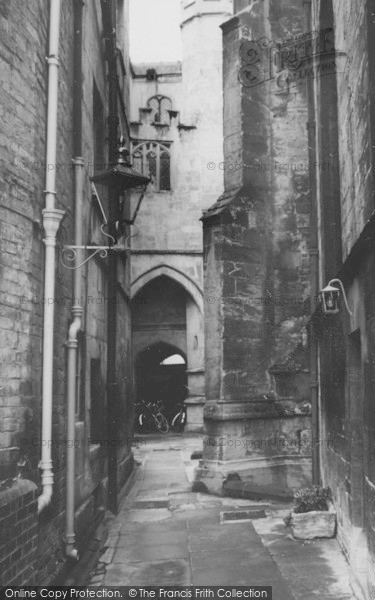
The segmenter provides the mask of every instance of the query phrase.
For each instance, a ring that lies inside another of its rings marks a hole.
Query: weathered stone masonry
[[[303,85],[291,90],[281,87],[275,78],[253,85],[242,69],[250,61],[251,49],[247,55],[246,44],[266,38],[271,41],[287,39],[303,30],[302,10],[299,2],[270,3],[269,13],[264,3],[236,5],[236,9],[244,9],[222,26],[224,37],[224,137],[225,193],[204,215],[205,267],[206,365],[205,450],[197,477],[211,490],[220,492],[223,480],[229,473],[238,473],[244,480],[281,489],[298,487],[310,480],[311,461],[309,392],[305,325],[307,321],[309,301],[309,261],[307,243],[309,228],[308,163],[306,129],[306,99]],[[266,51],[260,50],[259,61],[265,61],[269,60]]]

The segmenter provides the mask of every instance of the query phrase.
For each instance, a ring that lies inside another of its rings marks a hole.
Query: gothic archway
[[[139,401],[145,393],[148,400],[162,400],[168,412],[172,412],[181,401],[183,394],[188,395],[187,403],[195,406],[204,396],[204,328],[203,315],[199,305],[202,298],[196,285],[186,277],[181,277],[181,283],[174,277],[170,278],[171,269],[159,267],[151,270],[133,282],[133,293],[139,288],[132,298],[132,316],[134,371],[137,384],[137,397]],[[167,355],[156,354],[162,348],[167,348],[171,355],[176,354],[184,358],[183,364],[160,365]],[[162,389],[153,380],[154,376],[164,382]],[[147,351],[152,359],[151,366],[146,364]]]
[[[174,268],[164,264],[152,268],[145,272],[134,280],[131,285],[131,295],[132,299],[151,281],[161,276],[165,276],[180,284],[193,299],[202,313],[203,313],[203,294],[196,282],[184,273]]]

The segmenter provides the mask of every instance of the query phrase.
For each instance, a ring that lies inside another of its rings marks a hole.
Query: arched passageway
[[[177,408],[185,399],[187,395],[187,384],[186,359],[180,349],[165,343],[161,342],[149,346],[138,354],[136,361],[136,377],[137,399],[147,401],[161,401],[167,417],[173,417]]]
[[[133,356],[137,395],[137,400],[161,400],[167,413],[171,413],[184,399],[188,410],[187,429],[196,431],[202,429],[204,397],[204,379],[203,362],[204,346],[203,315],[195,299],[180,282],[173,279],[168,275],[162,274],[150,280],[136,293],[132,300]],[[168,357],[174,356],[180,357],[178,362],[172,361],[162,364]]]

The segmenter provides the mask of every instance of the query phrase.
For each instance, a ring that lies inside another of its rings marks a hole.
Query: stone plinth
[[[233,477],[261,486],[266,486],[281,490],[296,490],[311,483],[311,450],[310,415],[295,414],[288,417],[280,417],[280,407],[273,401],[258,400],[257,402],[224,404],[207,403],[204,412],[205,430],[203,442],[204,453],[196,473],[196,481],[202,482],[210,493],[221,494],[224,481]]]

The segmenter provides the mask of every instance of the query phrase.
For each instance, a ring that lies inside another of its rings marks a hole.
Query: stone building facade
[[[140,209],[132,240],[132,288],[134,323],[134,359],[139,381],[138,396],[148,395],[147,386],[153,399],[158,393],[162,400],[173,406],[173,397],[181,400],[181,386],[184,382],[189,391],[185,401],[188,409],[187,430],[201,430],[203,425],[204,381],[203,272],[201,214],[223,191],[223,166],[222,133],[222,46],[220,24],[231,14],[232,4],[229,0],[181,2],[183,63],[171,64],[167,63],[134,65],[131,90],[131,126],[134,166],[150,176],[152,180]],[[180,354],[186,362],[185,381],[174,379],[174,370],[158,369],[161,360],[174,353]],[[149,367],[154,356],[155,370]],[[157,382],[158,376],[160,380],[159,392]]]
[[[341,292],[338,314],[324,314],[317,308],[313,314],[312,347],[312,367],[318,392],[320,453],[316,458],[322,482],[332,488],[338,519],[338,536],[350,563],[354,586],[359,598],[373,599],[375,592],[375,441],[374,382],[374,253],[373,249],[374,227],[374,41],[375,37],[374,2],[315,1],[306,4],[309,30],[329,33],[329,46],[318,57],[317,64],[322,74],[325,63],[335,64],[333,73],[312,79],[309,98],[310,145],[312,149],[312,163],[319,166],[313,172],[311,193],[312,203],[312,221],[315,225],[312,237],[312,248],[316,257],[313,267],[312,291],[321,290],[334,278],[334,287],[340,287],[339,279],[344,286],[348,310]],[[348,23],[356,23],[354,29]]]
[[[282,60],[275,59],[281,47],[287,48],[293,38],[304,31],[303,9],[299,0],[282,2],[234,2],[234,16],[223,24],[224,147],[224,193],[204,214],[205,311],[206,379],[205,432],[203,458],[197,471],[197,480],[209,490],[222,493],[223,480],[234,479],[245,484],[266,487],[271,493],[287,494],[311,481],[311,411],[309,387],[309,361],[306,326],[308,322],[310,297],[309,264],[309,177],[306,127],[307,117],[306,86],[290,86],[286,80],[288,56],[285,52]]]
[[[111,429],[108,412],[106,359],[108,348],[108,267],[112,258],[94,257],[77,270],[78,263],[62,247],[76,244],[78,234],[84,245],[108,246],[108,228],[101,229],[105,217],[116,212],[116,201],[110,206],[106,186],[97,184],[97,197],[92,192],[90,177],[107,165],[115,135],[127,134],[127,107],[129,103],[128,12],[127,0],[63,1],[57,9],[58,3],[36,0],[26,3],[7,0],[0,6],[0,69],[1,73],[0,180],[0,416],[0,565],[1,583],[19,585],[52,583],[77,550],[80,555],[103,514],[111,492],[111,509],[115,506],[118,493],[132,470],[133,462],[129,439],[132,431],[132,388],[129,250],[118,257],[117,294],[111,299],[118,326],[115,352],[118,359],[116,381],[111,383],[117,392],[111,415],[117,411],[117,430]],[[52,439],[42,439],[42,420],[49,419],[42,402],[43,360],[44,316],[52,304],[54,308],[53,329],[53,392],[51,398]],[[48,64],[59,65],[57,120],[57,161],[46,164],[47,102],[53,83],[48,93]],[[63,217],[57,232],[55,266],[54,296],[44,297],[46,240],[50,234],[43,228],[50,217],[57,222]],[[52,449],[52,463],[43,466],[53,470],[53,489],[51,501],[38,513],[42,490],[40,466],[41,454],[46,446]],[[73,446],[75,468],[73,489],[73,532],[66,529],[67,454]],[[67,404],[68,352],[74,346],[73,379],[75,414],[72,437],[67,431]],[[46,182],[46,172],[54,173],[56,182],[54,208],[47,214],[45,208]],[[53,44],[60,32],[59,56],[48,55],[51,22],[54,18]],[[116,71],[118,84],[110,106],[109,73]],[[78,314],[81,320],[76,349],[71,328]],[[75,232],[78,194],[83,225]],[[74,298],[74,279],[77,272],[82,296]],[[116,442],[109,457],[108,439],[111,435]],[[89,255],[89,251],[78,250],[82,263]],[[67,540],[74,550],[67,552]],[[74,185],[81,179],[80,190]],[[107,470],[111,461],[112,476]]]

